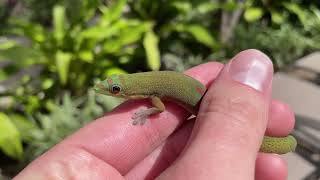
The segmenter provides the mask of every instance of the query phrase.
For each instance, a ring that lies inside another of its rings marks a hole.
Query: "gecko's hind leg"
[[[136,112],[134,114],[132,117],[133,121],[132,124],[134,125],[141,124],[139,125],[144,125],[146,121],[149,116],[163,112],[165,109],[165,107],[163,103],[159,97],[155,96],[151,96],[150,98],[153,106],[155,106],[154,107],[146,109],[140,109]]]
[[[132,124],[135,125],[144,125],[146,123],[147,119],[149,116],[154,114],[159,113],[159,109],[152,107],[154,108],[143,109],[145,108],[141,109],[140,108],[137,112],[136,111],[132,117],[133,121]]]

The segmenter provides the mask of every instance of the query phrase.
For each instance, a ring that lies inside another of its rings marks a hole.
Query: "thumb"
[[[175,164],[163,174],[165,176],[170,174],[171,178],[176,175],[180,177],[182,173],[186,178],[195,179],[232,179],[254,179],[254,170],[256,157],[260,147],[267,123],[273,71],[272,63],[268,57],[259,51],[255,50],[247,50],[240,53],[231,60],[225,67],[217,79],[209,89],[202,102],[197,118],[196,124],[190,140],[185,150]]]

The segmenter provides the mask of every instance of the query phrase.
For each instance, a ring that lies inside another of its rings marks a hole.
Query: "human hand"
[[[285,136],[293,129],[294,121],[293,113],[287,105],[275,100],[271,100],[271,82],[273,73],[272,64],[268,58],[260,52],[255,50],[248,50],[240,53],[229,63],[224,67],[221,63],[212,62],[200,65],[185,72],[198,80],[210,87],[203,100],[196,120],[185,121],[190,114],[178,105],[170,102],[166,103],[166,111],[156,116],[150,117],[147,123],[143,126],[131,126],[131,116],[138,108],[150,104],[145,100],[127,101],[111,112],[81,129],[63,141],[35,160],[13,179],[28,179],[34,180],[43,179],[156,179],[217,179],[254,179],[261,180],[266,179],[281,180],[286,179],[287,173],[286,164],[279,155],[259,153],[258,152],[264,133],[273,136]]]

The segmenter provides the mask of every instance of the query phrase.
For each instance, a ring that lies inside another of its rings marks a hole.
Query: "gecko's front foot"
[[[136,111],[132,117],[133,122],[131,123],[134,125],[144,125],[146,123],[148,116],[147,112],[146,114],[147,109],[139,109],[137,112]]]

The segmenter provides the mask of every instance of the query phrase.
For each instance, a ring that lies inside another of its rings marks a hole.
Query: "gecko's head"
[[[112,75],[103,81],[96,84],[95,84],[94,88],[95,92],[102,94],[109,95],[109,96],[124,97],[122,83],[120,82],[119,75]]]

